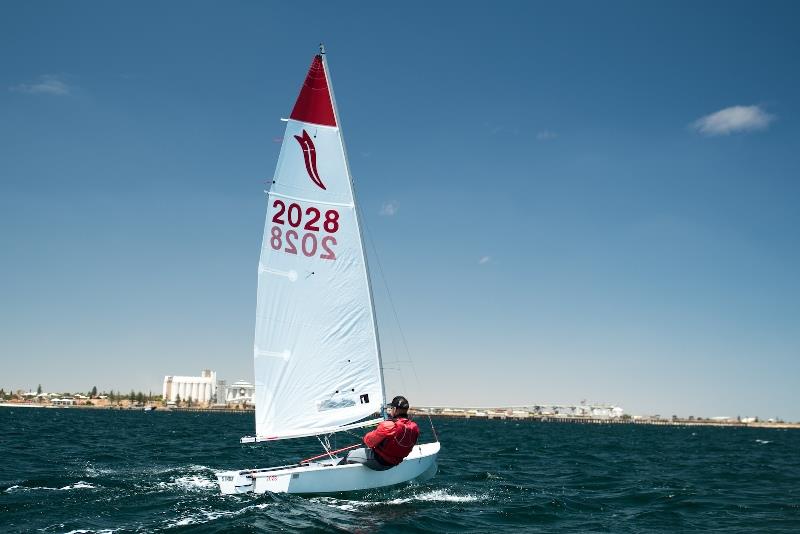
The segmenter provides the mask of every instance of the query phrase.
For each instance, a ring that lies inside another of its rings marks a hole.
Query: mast
[[[330,74],[324,44],[320,42],[320,52],[333,109],[336,124],[338,128],[338,134],[341,142],[346,170],[353,196],[353,202],[356,207],[354,214],[359,237],[367,282],[372,321],[375,334],[375,340],[382,396],[381,405],[381,415],[385,416],[387,398],[386,400],[385,382],[383,372],[382,358],[374,299],[368,262],[360,221],[359,211],[357,207],[356,193],[343,133]]]

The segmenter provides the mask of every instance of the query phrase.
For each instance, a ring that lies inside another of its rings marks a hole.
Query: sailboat
[[[294,107],[288,119],[274,177],[268,192],[268,203],[259,266],[254,354],[256,435],[241,438],[241,443],[256,443],[316,436],[326,453],[292,465],[221,472],[216,475],[222,494],[255,493],[325,493],[363,490],[428,479],[436,474],[439,441],[417,445],[399,465],[384,471],[374,471],[360,464],[340,464],[341,458],[330,446],[330,434],[377,425],[385,413],[386,397],[373,296],[352,181],[324,48],[320,45],[320,53],[315,55]]]

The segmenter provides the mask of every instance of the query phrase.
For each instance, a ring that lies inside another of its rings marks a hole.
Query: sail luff
[[[332,106],[335,122],[338,127],[338,131],[343,153],[346,171],[349,181],[355,207],[354,213],[356,225],[360,241],[369,298],[373,328],[375,335],[375,345],[377,356],[380,382],[382,394],[381,405],[381,415],[385,414],[387,400],[386,395],[383,371],[382,357],[377,319],[374,303],[374,298],[367,256],[361,226],[354,182],[352,174],[340,119],[326,54],[324,47],[321,43],[320,53]]]

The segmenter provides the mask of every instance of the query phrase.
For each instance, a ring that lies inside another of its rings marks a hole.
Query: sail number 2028
[[[295,254],[299,252],[308,257],[318,256],[322,259],[335,260],[336,256],[333,247],[338,243],[333,235],[326,235],[317,240],[317,233],[321,230],[329,234],[337,233],[339,226],[339,212],[332,209],[322,212],[314,206],[310,206],[304,209],[297,203],[291,203],[287,206],[281,199],[275,199],[272,206],[276,209],[271,221],[276,224],[271,228],[270,245],[275,250],[282,250],[290,254]],[[291,227],[284,232],[282,227],[287,224]],[[297,232],[301,230],[307,230],[301,235]]]

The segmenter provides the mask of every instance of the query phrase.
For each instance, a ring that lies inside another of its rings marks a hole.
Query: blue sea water
[[[571,424],[499,420],[434,420],[442,443],[439,475],[425,484],[330,496],[259,495],[220,496],[215,484],[215,471],[290,463],[320,451],[317,441],[301,440],[254,446],[239,446],[238,437],[253,433],[252,415],[210,413],[0,408],[0,532],[261,532],[290,531],[371,532],[481,532],[507,531],[548,532],[672,532],[677,531],[800,532],[800,430]],[[426,420],[420,420],[424,440],[431,439]],[[340,447],[355,442],[354,436],[339,437]]]

